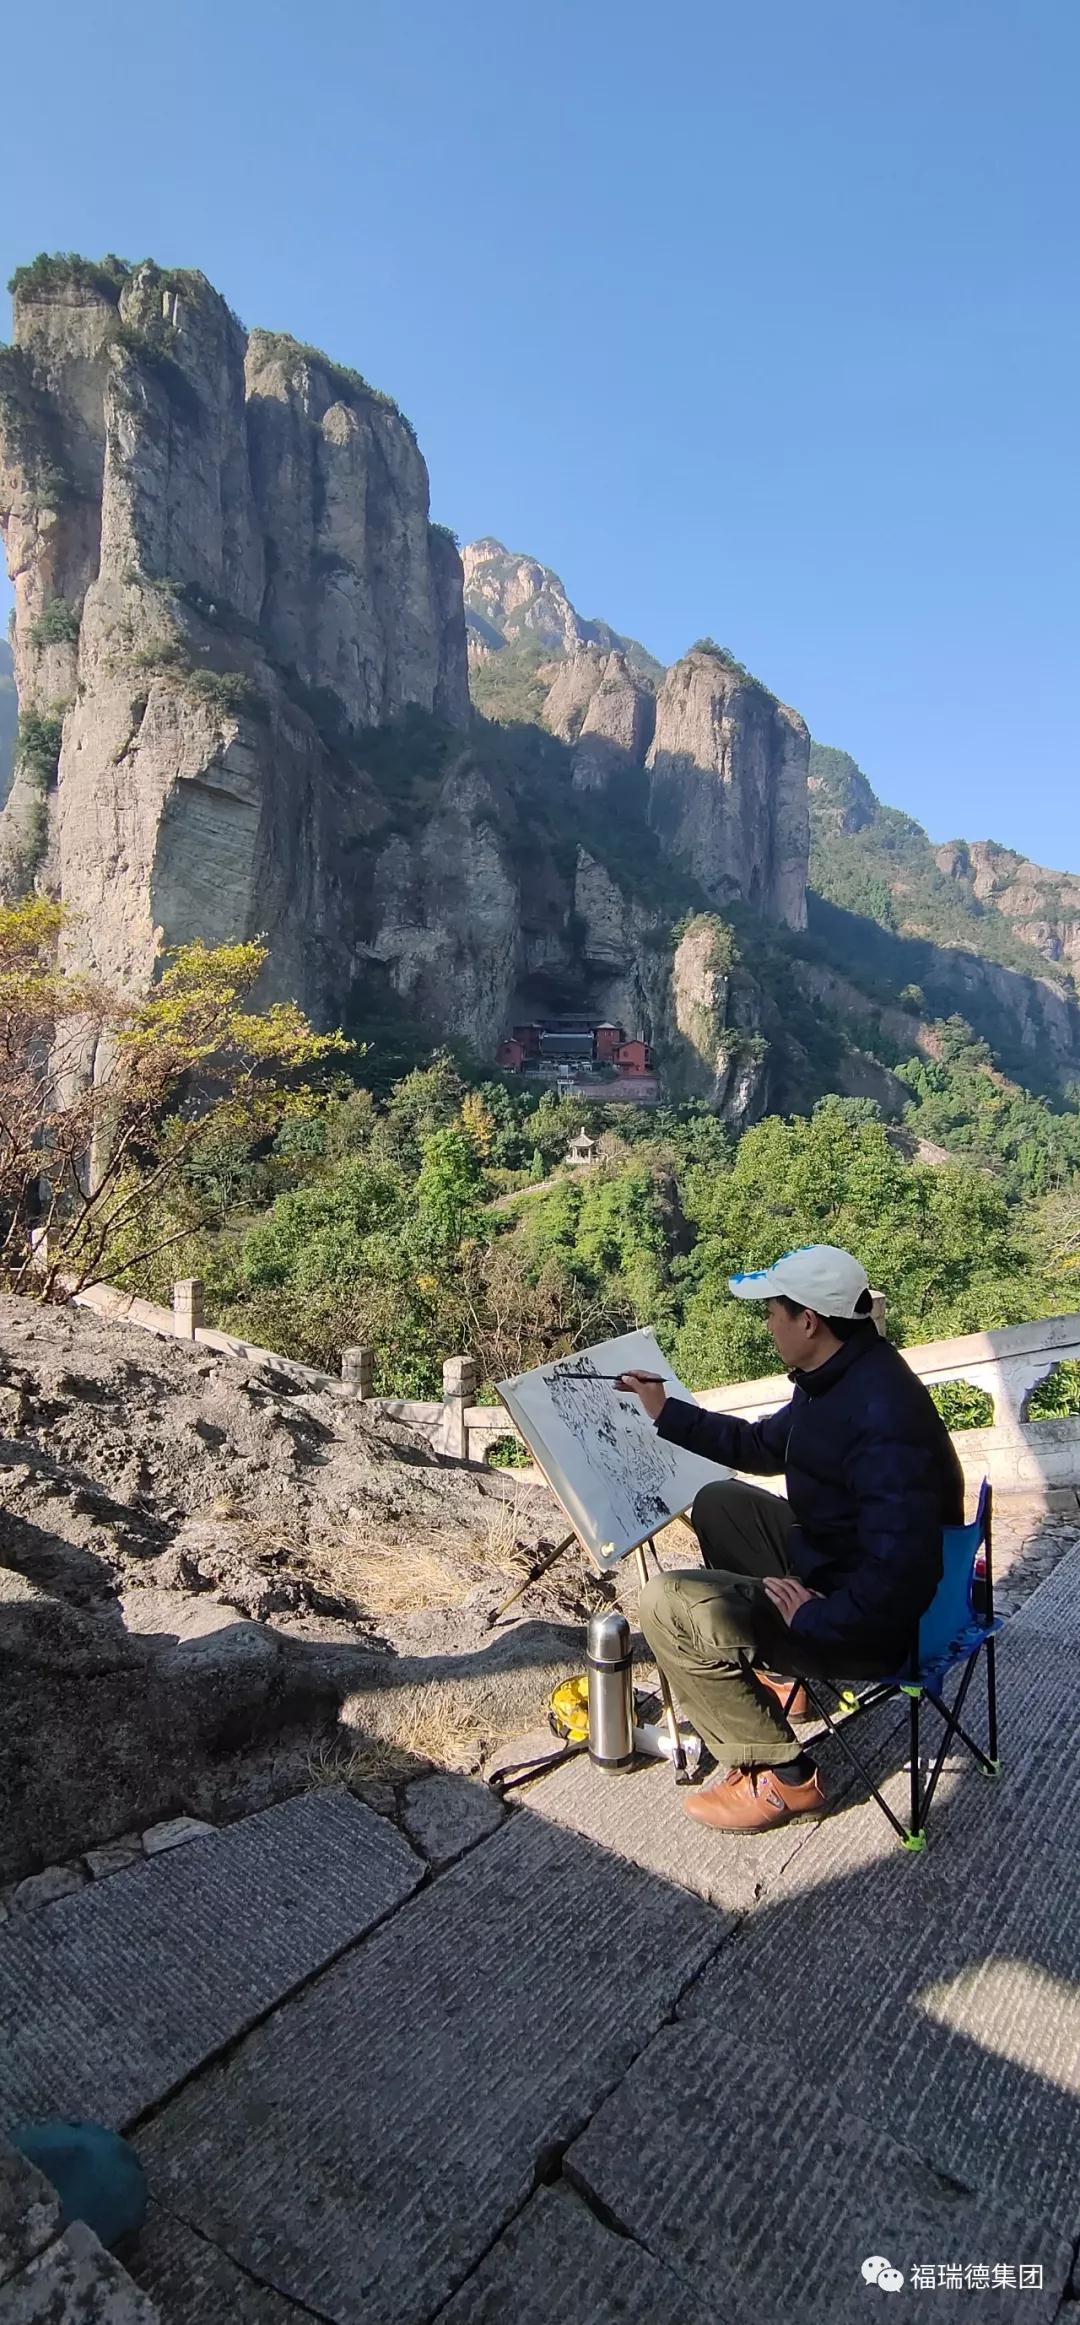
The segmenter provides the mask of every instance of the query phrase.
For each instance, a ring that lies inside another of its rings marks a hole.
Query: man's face
[[[805,1366],[817,1353],[816,1344],[818,1321],[808,1309],[802,1309],[793,1317],[780,1299],[769,1299],[766,1303],[766,1317],[769,1330],[785,1370],[793,1370]]]

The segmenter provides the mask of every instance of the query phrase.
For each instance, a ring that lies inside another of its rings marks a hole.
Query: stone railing
[[[1033,1390],[1063,1361],[1080,1358],[1080,1315],[1072,1315],[903,1348],[904,1359],[928,1386],[959,1380],[985,1392],[994,1408],[992,1425],[953,1433],[968,1483],[977,1483],[985,1474],[1000,1490],[1027,1490],[1080,1483],[1080,1416],[1060,1420],[1030,1421],[1026,1411]],[[790,1392],[784,1377],[774,1377],[701,1391],[696,1400],[705,1407],[754,1420],[780,1408]]]
[[[1080,1313],[904,1348],[904,1359],[929,1386],[959,1380],[985,1392],[993,1407],[993,1424],[955,1433],[955,1441],[969,1484],[987,1475],[997,1488],[1008,1491],[1080,1485],[1080,1417],[1032,1422],[1027,1415],[1032,1391],[1063,1361],[1080,1358]],[[73,1297],[110,1320],[130,1322],[165,1337],[177,1337],[257,1363],[276,1365],[299,1383],[369,1404],[373,1414],[403,1422],[427,1439],[433,1450],[455,1459],[482,1461],[495,1440],[518,1434],[503,1406],[478,1406],[479,1365],[472,1356],[451,1357],[444,1362],[441,1401],[377,1398],[372,1393],[375,1357],[371,1348],[345,1350],[340,1378],[297,1363],[204,1324],[202,1283],[189,1279],[175,1284],[172,1309],[97,1284]],[[699,1391],[696,1400],[707,1409],[755,1420],[779,1408],[790,1394],[785,1377],[776,1376]],[[875,1294],[875,1318],[884,1327],[884,1300]],[[763,1479],[779,1491],[783,1484]]]

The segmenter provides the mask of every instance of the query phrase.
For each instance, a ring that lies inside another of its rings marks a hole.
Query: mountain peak
[[[662,677],[664,666],[638,642],[615,631],[605,620],[584,618],[573,604],[558,573],[527,553],[509,550],[495,537],[487,536],[465,545],[461,552],[464,573],[466,620],[473,666],[509,646],[544,651],[553,656],[571,655],[589,647],[621,651],[633,670],[655,682]]]

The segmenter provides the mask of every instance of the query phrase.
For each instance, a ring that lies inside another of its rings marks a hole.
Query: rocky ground
[[[569,1556],[500,1623],[495,1611],[563,1527],[547,1489],[503,1473],[440,1460],[415,1433],[331,1392],[312,1392],[286,1364],[254,1366],[67,1308],[8,1298],[0,1302],[0,1674],[6,1699],[0,1777],[16,1809],[0,1840],[0,1878],[9,1878],[167,1814],[233,1815],[345,1769],[362,1786],[426,1763],[474,1765],[493,1741],[534,1724],[558,1675],[580,1664],[582,1624],[609,1587]]]
[[[637,1582],[629,1560],[613,1582],[570,1554],[501,1616],[502,1604],[564,1530],[554,1498],[534,1479],[440,1459],[409,1427],[308,1381],[285,1362],[252,1364],[101,1319],[87,1310],[0,1300],[0,1788],[12,1807],[0,1832],[0,1885],[171,1817],[194,1815],[224,1822],[312,1784],[342,1781],[381,1808],[400,1809],[408,1781],[430,1766],[467,1770],[522,1756],[515,1740],[542,1727],[552,1685],[580,1665],[587,1615],[617,1594],[633,1617]],[[1010,1615],[1078,1537],[1080,1511],[1074,1491],[1045,1503],[1016,1497],[997,1510],[995,1563],[999,1609]],[[693,1563],[694,1538],[677,1524],[663,1538],[664,1564]]]

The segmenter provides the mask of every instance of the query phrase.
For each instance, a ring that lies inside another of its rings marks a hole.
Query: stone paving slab
[[[928,2298],[909,2283],[915,2266],[951,2261],[1043,2268],[1042,2290],[986,2293],[978,2305],[963,2290],[956,2298],[965,2318],[1018,2317],[1048,2325],[1063,2295],[1072,2259],[1071,2247],[1018,2203],[976,2196],[928,2167],[917,2152],[853,2111],[840,2091],[800,2076],[770,2030],[756,2043],[726,2030],[689,2023],[662,2031],[565,2158],[567,2174],[600,2201],[618,2224],[730,2325],[860,2325],[879,2296],[861,2278],[863,2260],[876,2255],[904,2273],[905,2287],[893,2290],[885,2315],[897,2325],[928,2316]]]
[[[41,2172],[17,2151],[0,2142],[0,2286],[4,2283],[46,2246],[59,2230],[61,2208],[58,2193]]]
[[[91,1886],[27,1919],[14,1916],[0,1928],[0,2123],[47,2114],[83,2116],[120,2129],[407,1897],[423,1875],[423,1865],[402,1836],[344,1792],[328,1791],[304,1795]]]
[[[439,1771],[408,1786],[402,1818],[410,1838],[427,1860],[439,1869],[499,1828],[507,1812],[499,1799],[488,1786],[449,1772]]]
[[[149,2219],[128,2262],[129,2273],[153,2300],[162,2325],[304,2325],[312,2311],[301,2309],[241,2272],[228,2257],[158,2206],[151,2206]]]
[[[1080,1637],[1080,1541],[1076,1546],[1065,1554],[1047,1577],[1030,1596],[1006,1628],[1006,1640],[1014,1627],[1023,1635],[1071,1635],[1074,1640]]]
[[[1062,1782],[1062,1749],[1052,1736],[1032,1754],[1020,1777],[993,1785],[972,1774],[960,1776],[926,1857],[912,1858],[891,1845],[883,1819],[865,1814],[822,1828],[797,1862],[801,1893],[778,1897],[747,1922],[684,2002],[684,2013],[753,2040],[766,2022],[811,2082],[834,2085],[847,2104],[899,2139],[912,2136],[941,2169],[1058,2224],[1069,2235],[1080,2233],[1080,2148],[1075,2135],[1080,2085],[1080,1885],[1076,1877],[1076,1777]]]
[[[3,2325],[160,2325],[157,2309],[86,2226],[76,2222],[5,2287],[0,2304]]]
[[[754,1907],[763,1891],[788,1874],[818,1828],[813,1822],[795,1823],[761,1835],[727,1835],[693,1822],[684,1810],[690,1788],[678,1786],[667,1762],[642,1763],[625,1772],[610,1773],[594,1768],[586,1754],[569,1761],[529,1787],[528,1809],[631,1861],[660,1879],[694,1892],[726,1915],[728,1924]],[[876,1779],[901,1756],[899,1713],[889,1704],[867,1715],[860,1748]],[[845,1804],[865,1796],[852,1768],[834,1742],[806,1738],[820,1766],[833,1804],[832,1815],[845,1814]]]
[[[728,2325],[712,2305],[704,2306],[689,2289],[637,2243],[602,2226],[569,2188],[539,2189],[462,2290],[439,2315],[438,2325],[549,2325],[564,2318],[571,2325]]]
[[[146,2125],[137,2142],[158,2201],[198,2228],[262,2281],[341,2325],[421,2325],[448,2299],[530,2195],[539,2165],[588,2120],[718,1942],[717,1917],[699,1901],[523,1813],[399,1911],[390,1924],[274,2014],[222,2066],[210,2068]]]

